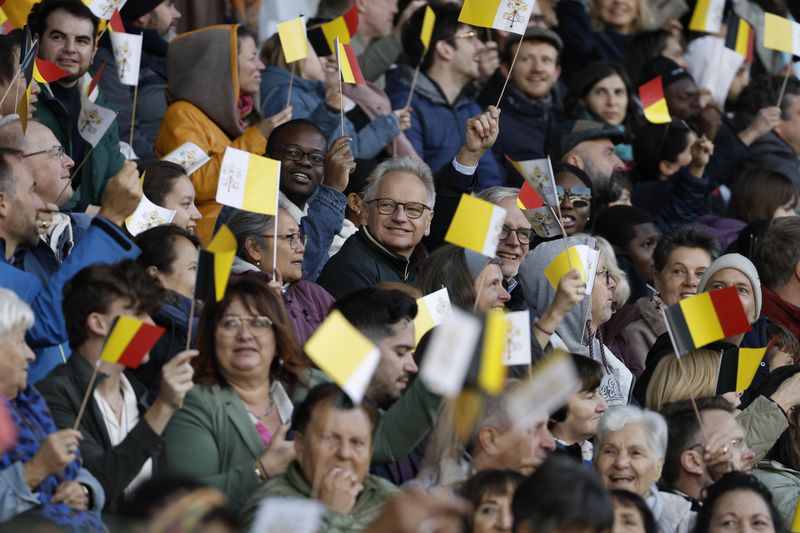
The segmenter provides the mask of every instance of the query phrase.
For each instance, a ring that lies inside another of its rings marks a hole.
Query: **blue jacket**
[[[330,142],[341,136],[341,121],[340,112],[329,109],[325,103],[325,86],[323,82],[303,79],[295,75],[291,95],[292,119],[307,118],[321,128]],[[358,131],[345,112],[344,123],[345,134],[353,139],[351,149],[355,157],[361,159],[372,159],[379,155],[382,150],[394,140],[401,131],[399,122],[393,114],[379,116]],[[263,75],[261,85],[262,116],[268,117],[276,114],[285,108],[289,89],[290,72],[283,68],[268,66]]]
[[[522,178],[505,159],[506,154],[513,160],[520,161],[543,158],[547,155],[545,145],[548,132],[562,119],[563,111],[561,95],[556,84],[546,99],[538,101],[531,99],[510,82],[507,87],[500,106],[502,110],[500,117],[500,131],[492,150],[498,162],[504,170],[504,181],[502,185],[513,187],[522,187]],[[505,78],[498,69],[488,81],[478,98],[478,103],[484,108],[496,104],[502,90]]]
[[[411,105],[412,126],[404,132],[416,151],[435,173],[447,164],[451,162],[465,141],[465,125],[467,120],[483,111],[477,103],[464,92],[457,98],[455,103],[451,105],[435,82],[420,72]],[[479,190],[498,185],[503,185],[504,181],[498,164],[491,152],[487,152],[481,159],[477,171],[477,181]],[[397,109],[404,107],[408,98],[411,76],[400,80],[405,86],[390,94],[393,107]]]
[[[0,239],[0,287],[12,290],[32,307],[35,318],[34,326],[28,331],[27,342],[36,353],[37,358],[29,367],[28,382],[34,384],[56,366],[66,361],[67,353],[61,354],[56,350],[44,350],[67,342],[66,326],[61,306],[64,286],[77,272],[86,267],[99,262],[109,263],[137,257],[141,252],[118,227],[101,217],[95,217],[90,225],[61,266],[50,274],[46,281],[41,281],[33,274],[24,271],[12,265],[5,260],[5,245]]]

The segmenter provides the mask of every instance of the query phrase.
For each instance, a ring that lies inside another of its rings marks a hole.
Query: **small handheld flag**
[[[671,117],[668,108],[664,93],[662,77],[658,76],[639,87],[639,92],[640,98],[646,119],[651,123],[660,124],[671,122]]]
[[[419,376],[428,389],[435,393],[454,398],[459,395],[480,339],[482,328],[480,319],[471,314],[454,307],[449,316],[439,326],[433,334],[426,350],[426,356],[421,366]]]
[[[221,167],[216,196],[216,201],[221,204],[252,212],[268,215],[275,215],[277,211],[281,162],[230,147],[226,147]]]
[[[588,296],[592,292],[599,256],[599,251],[595,250],[584,244],[580,244],[568,248],[557,255],[545,269],[544,273],[553,288],[557,288],[561,278],[573,269],[578,271],[582,279],[586,284],[586,290],[585,292]]]
[[[200,251],[195,289],[195,298],[205,302],[218,301],[223,299],[234,260],[237,247],[236,239],[227,226],[223,224],[214,236],[206,249]]]
[[[126,85],[134,86],[138,85],[143,40],[143,36],[134,34],[126,33],[124,25],[120,16],[119,12],[115,9],[109,22],[112,50],[115,60],[117,72],[120,82]]]
[[[531,329],[530,314],[529,310],[506,313],[504,319],[506,323],[505,339],[503,355],[503,364],[507,366],[520,365],[527,365],[531,364]]]
[[[572,394],[579,391],[581,383],[573,361],[567,352],[560,350],[553,350],[533,368],[531,377],[518,388],[513,391],[508,402],[508,412],[510,420],[523,426],[528,423],[531,417],[538,412],[531,407],[535,406],[550,415],[565,404]]]
[[[533,9],[533,1],[525,0],[465,0],[462,7],[458,21],[468,25],[491,28],[503,31],[524,35]]]
[[[94,15],[100,19],[106,20],[110,20],[114,12],[120,10],[125,4],[127,0],[83,0],[83,3],[88,6]]]
[[[140,202],[133,214],[126,219],[125,225],[130,234],[135,237],[138,234],[155,227],[171,223],[177,211],[162,207],[150,201],[146,196],[142,195]]]
[[[80,114],[78,118],[78,132],[83,139],[94,147],[98,144],[114,121],[117,115],[117,113],[105,107],[97,105],[86,98],[82,98],[82,105]]]
[[[426,5],[420,37],[425,53],[428,50],[435,24],[436,18],[435,12],[433,10],[430,5]]]
[[[326,57],[334,54],[336,49],[334,41],[338,37],[342,43],[349,43],[351,39],[356,33],[359,23],[358,10],[355,4],[343,14],[337,18],[316,28],[309,29],[307,33],[309,41],[319,57]]]
[[[377,347],[348,321],[338,310],[333,310],[305,344],[304,350],[314,363],[337,383],[354,403],[360,403],[380,359],[380,353]]]
[[[33,79],[40,83],[52,83],[67,76],[68,73],[48,60],[37,57],[34,60]]]
[[[415,332],[415,345],[417,345],[423,336],[434,327],[439,325],[450,315],[452,308],[448,292],[446,288],[442,288],[417,300],[418,312],[414,320]]]
[[[343,44],[336,38],[335,43],[337,52],[336,56],[341,80],[350,84],[364,84],[365,80],[362,73],[355,53],[352,47],[348,44]]]
[[[469,195],[463,194],[445,236],[445,241],[493,258],[496,254],[499,238],[505,220],[506,210],[496,205]]]
[[[717,33],[721,30],[723,15],[725,4],[725,0],[698,0],[689,24],[689,29],[693,31],[711,33]]]
[[[663,311],[676,355],[680,356],[687,352],[728,337],[746,332],[751,328],[735,286],[702,293],[682,300]]]
[[[800,56],[800,23],[773,14],[765,11],[764,18],[764,37],[763,44],[767,48],[793,54],[795,56]]]
[[[205,164],[211,159],[200,147],[190,141],[187,141],[172,151],[162,158],[163,161],[169,161],[177,164],[184,168],[187,175],[190,175]]]
[[[285,59],[288,64],[308,57],[308,44],[306,36],[304,17],[299,17],[278,24],[278,33]]]
[[[107,338],[100,355],[100,360],[104,362],[120,364],[133,369],[137,368],[145,356],[163,334],[165,329],[157,325],[149,324],[129,316],[121,315],[116,320]]]
[[[751,25],[734,13],[731,13],[728,19],[725,46],[743,56],[748,63],[753,63],[753,58],[755,37],[755,33]]]
[[[722,355],[720,362],[717,383],[716,394],[721,395],[730,392],[740,392],[749,388],[752,383],[766,353],[767,347],[760,348],[740,348],[725,350]]]
[[[544,238],[552,238],[564,233],[562,226],[557,214],[560,210],[555,184],[555,180],[549,158],[524,161],[515,161],[506,155],[507,160],[523,179],[523,183],[517,200],[517,204],[523,212],[537,235]]]

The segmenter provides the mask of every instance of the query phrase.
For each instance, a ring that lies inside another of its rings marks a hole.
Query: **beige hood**
[[[224,131],[232,139],[240,136],[244,130],[238,120],[237,102],[239,95],[237,29],[238,25],[216,25],[178,35],[170,44],[168,54],[168,68],[169,92],[172,99],[176,101],[182,100],[191,103],[200,109]],[[255,103],[254,110],[259,110],[258,94],[253,95]]]

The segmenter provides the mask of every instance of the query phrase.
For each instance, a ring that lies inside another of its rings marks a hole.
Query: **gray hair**
[[[274,216],[240,210],[235,210],[227,222],[228,227],[236,239],[237,243],[237,255],[243,259],[249,260],[245,244],[248,238],[252,238],[260,247],[266,248],[268,244],[266,238],[266,234],[274,228],[275,220]]]
[[[596,453],[601,447],[603,442],[609,433],[622,430],[624,426],[631,424],[642,426],[649,439],[651,448],[658,458],[665,458],[668,437],[667,424],[663,416],[656,412],[630,405],[623,405],[610,408],[601,418],[597,430],[597,440]]]
[[[13,330],[21,327],[26,330],[32,327],[34,323],[34,315],[29,305],[21,299],[12,291],[4,288],[0,288],[0,341],[4,340],[7,335]]]
[[[616,286],[612,294],[612,303],[614,312],[625,304],[630,296],[631,290],[627,275],[619,266],[612,246],[606,239],[597,235],[593,235],[600,251],[600,255],[609,271],[609,275],[614,279]]]
[[[500,186],[494,186],[483,190],[474,196],[478,198],[489,202],[493,204],[498,204],[502,201],[511,198],[516,199],[519,195],[520,189],[516,188]]]
[[[368,185],[364,192],[364,200],[368,202],[376,199],[379,187],[385,176],[393,172],[405,172],[417,176],[422,182],[425,187],[427,194],[426,205],[432,210],[435,204],[435,189],[433,177],[430,167],[424,161],[408,156],[403,156],[388,159],[379,164],[373,171],[370,176]]]

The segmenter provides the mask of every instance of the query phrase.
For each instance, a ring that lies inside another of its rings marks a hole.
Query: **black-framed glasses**
[[[266,316],[249,316],[227,315],[222,318],[218,325],[221,336],[231,337],[235,336],[245,324],[253,336],[258,337],[264,336],[271,328],[273,324],[272,320]]]
[[[54,146],[48,149],[22,155],[22,158],[32,157],[37,155],[46,154],[53,156],[57,156],[60,162],[64,161],[66,155],[63,146],[59,145],[58,146]]]
[[[298,233],[286,234],[276,236],[280,239],[288,241],[290,246],[292,250],[296,250],[301,243],[305,247],[307,240],[307,236],[304,234],[297,232]],[[274,235],[267,235],[266,238],[274,238]]]
[[[284,158],[291,161],[301,161],[306,155],[310,164],[314,166],[324,166],[326,157],[321,151],[305,152],[297,147],[291,145],[276,149],[276,150],[281,152]]]
[[[369,203],[375,203],[379,213],[383,215],[393,215],[397,210],[398,206],[402,206],[406,216],[411,219],[417,219],[421,217],[426,209],[431,209],[424,204],[417,202],[412,202],[400,203],[388,198],[379,198],[366,202]]]
[[[515,233],[519,243],[524,245],[526,244],[530,244],[532,234],[532,230],[529,228],[521,228],[513,229],[506,225],[503,225],[499,238],[500,241],[504,241],[509,238],[512,233]]]
[[[559,202],[562,202],[565,196],[569,198],[570,202],[574,208],[580,208],[587,207],[591,204],[592,192],[590,188],[583,186],[573,187],[569,189],[556,185],[556,191]]]

